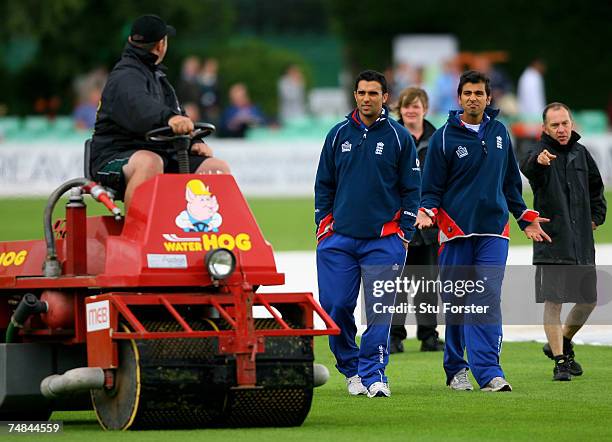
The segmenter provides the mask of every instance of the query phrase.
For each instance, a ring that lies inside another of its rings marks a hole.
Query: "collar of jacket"
[[[452,125],[459,127],[465,127],[461,117],[464,111],[462,110],[450,110],[449,115],[448,122]],[[481,122],[481,129],[486,125],[492,120],[496,119],[500,111],[498,109],[494,109],[490,107],[486,107],[484,112],[483,119]]]
[[[566,145],[562,145],[556,140],[544,132],[542,132],[541,139],[542,143],[557,150],[562,151],[570,150],[576,143],[581,137],[576,131],[572,131],[569,141]]]
[[[132,58],[136,58],[148,67],[153,71],[158,69],[165,70],[165,68],[162,64],[158,65],[156,63],[158,57],[150,52],[142,48],[136,46],[129,42],[128,42],[125,47],[123,52],[123,56]]]
[[[366,126],[361,120],[359,116],[359,112],[357,108],[356,108],[350,113],[346,115],[346,118],[355,126],[361,129],[365,129],[370,130],[377,126],[381,123],[387,120],[389,111],[386,105],[384,104],[380,115],[374,123],[370,127]]]

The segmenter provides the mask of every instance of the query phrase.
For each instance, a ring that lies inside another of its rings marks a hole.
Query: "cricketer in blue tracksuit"
[[[513,214],[522,230],[538,217],[538,213],[527,209],[522,197],[521,177],[507,129],[496,118],[498,111],[486,107],[478,132],[467,127],[460,118],[463,111],[450,111],[447,123],[435,132],[431,139],[423,173],[421,207],[432,212],[439,228],[441,279],[447,278],[453,280],[466,275],[467,269],[456,266],[471,266],[469,276],[474,281],[485,280],[484,293],[478,293],[477,304],[489,306],[488,315],[447,313],[444,364],[448,384],[455,374],[464,369],[470,369],[481,388],[485,386],[495,377],[505,377],[499,362],[502,339],[501,310],[501,288],[508,251],[509,233],[509,211]],[[451,304],[471,302],[473,298],[461,299],[453,293],[441,293],[442,300]],[[467,353],[469,364],[464,360],[464,349]]]
[[[336,358],[338,370],[348,378],[358,374],[366,389],[375,382],[388,382],[384,373],[388,360],[388,346],[391,314],[380,312],[381,305],[393,306],[395,292],[376,299],[371,289],[375,279],[390,279],[400,274],[406,255],[404,244],[412,238],[420,196],[420,171],[414,143],[406,129],[388,116],[388,109],[384,106],[378,119],[368,127],[361,121],[357,109],[347,116],[346,120],[336,125],[327,135],[320,158],[315,182],[315,221],[317,225],[317,259],[319,298],[322,306],[340,327],[342,334],[330,337],[330,347]],[[362,337],[360,348],[355,344],[356,328],[354,314],[362,278],[364,286],[367,328]],[[375,302],[379,304],[378,310],[374,308]]]

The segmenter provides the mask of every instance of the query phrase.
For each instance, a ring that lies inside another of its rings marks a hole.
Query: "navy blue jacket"
[[[318,225],[317,236],[319,240],[333,231],[356,238],[375,238],[397,233],[407,242],[412,238],[420,196],[420,169],[413,140],[407,130],[394,120],[388,118],[388,110],[386,106],[377,121],[368,128],[360,121],[357,110],[347,115],[346,120],[336,125],[327,135],[320,158],[315,183],[315,221]]]
[[[460,119],[461,111],[450,111],[447,123],[435,132],[430,141],[423,174],[421,207],[433,210],[436,214],[436,221],[440,229],[440,243],[456,238],[477,235],[509,237],[509,211],[513,214],[522,230],[537,217],[537,212],[527,209],[522,196],[522,184],[519,170],[513,151],[510,137],[504,125],[495,119],[499,111],[487,108],[478,133],[467,128]]]

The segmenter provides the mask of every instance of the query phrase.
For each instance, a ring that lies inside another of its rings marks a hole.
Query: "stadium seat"
[[[23,133],[29,136],[44,136],[48,135],[51,129],[51,125],[50,121],[47,117],[43,116],[26,116],[23,121]]]
[[[57,116],[51,123],[50,127],[54,136],[59,137],[70,136],[76,131],[75,126],[74,119],[70,116]]]
[[[0,138],[9,139],[14,137],[18,135],[21,129],[21,118],[17,117],[8,116],[0,118]]]
[[[579,132],[586,134],[599,134],[607,132],[607,118],[605,112],[598,110],[585,110],[583,111],[576,112],[574,116],[575,122],[578,127]]]

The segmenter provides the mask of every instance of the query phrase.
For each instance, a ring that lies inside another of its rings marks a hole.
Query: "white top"
[[[545,98],[544,83],[542,75],[533,67],[528,67],[521,76],[518,83],[518,92],[517,90],[519,111],[522,115],[540,115],[546,105]]]
[[[478,133],[480,125],[480,123],[478,124],[470,124],[463,122],[463,123],[465,126],[466,127],[477,133]]]

